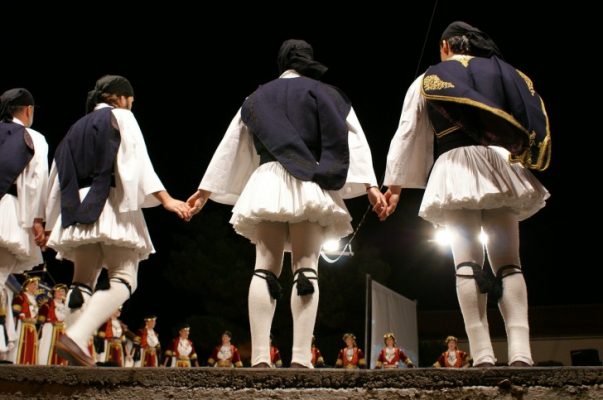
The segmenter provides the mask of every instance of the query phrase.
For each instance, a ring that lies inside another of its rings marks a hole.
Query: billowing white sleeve
[[[350,159],[349,160],[349,167],[345,185],[339,192],[343,199],[357,197],[366,194],[366,188],[365,184],[372,186],[378,186],[373,166],[371,151],[365,135],[355,112],[352,107],[346,119],[348,127],[348,139]]]
[[[166,190],[153,168],[140,127],[131,111],[126,109],[113,109],[111,114],[115,117],[121,137],[121,142],[117,153],[115,165],[116,191],[120,212],[134,211],[140,208],[153,207],[160,204],[159,200],[154,197],[153,193]]]
[[[384,186],[397,185],[403,188],[425,188],[433,162],[434,135],[428,117],[425,100],[421,93],[421,86],[424,75],[420,75],[411,85],[407,91],[398,128],[391,142],[387,158]]]
[[[54,227],[61,213],[61,198],[60,183],[58,177],[58,172],[55,161],[53,161],[50,172],[48,188],[46,211],[46,230],[52,230]]]
[[[241,110],[239,109],[229,126],[221,142],[217,148],[210,162],[198,188],[212,192],[210,199],[223,204],[234,205],[254,170],[259,166],[259,157],[255,150],[251,134],[241,118]]]
[[[45,219],[45,213],[48,185],[48,145],[43,135],[32,129],[26,128],[33,142],[34,148],[34,155],[24,170],[19,176],[16,183],[19,187],[19,194],[18,198],[20,214],[19,217],[22,228],[28,228],[32,227],[34,218]]]

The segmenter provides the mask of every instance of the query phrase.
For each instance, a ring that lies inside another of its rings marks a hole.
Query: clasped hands
[[[399,201],[401,188],[398,186],[390,186],[386,192],[382,193],[375,185],[367,189],[367,193],[369,201],[372,206],[372,210],[376,213],[380,221],[383,221],[389,217],[395,210]]]
[[[191,195],[186,202],[190,208],[191,217],[200,212],[207,202],[211,193],[211,192],[201,189],[199,189]]]

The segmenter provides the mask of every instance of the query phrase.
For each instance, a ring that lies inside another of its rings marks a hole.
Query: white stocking
[[[134,250],[113,246],[99,245],[102,249],[102,254],[107,266],[110,283],[110,289],[94,292],[87,305],[77,320],[67,328],[66,334],[79,345],[84,352],[88,354],[88,347],[89,339],[102,323],[108,320],[111,315],[129,298],[136,288],[137,283],[138,258]]]
[[[487,317],[487,294],[480,293],[475,279],[456,276],[457,295],[464,321],[466,332],[469,340],[470,350],[475,365],[486,363],[496,363],[490,338]],[[455,266],[465,262],[473,262],[483,267],[484,257],[483,246],[479,240],[479,235],[481,231],[481,210],[449,210],[445,215],[447,228],[451,235],[451,244]],[[455,272],[459,275],[474,275],[470,267],[464,266]]]
[[[73,283],[86,285],[90,290],[80,287],[80,291],[84,301],[81,307],[73,309],[69,308],[65,317],[65,322],[66,326],[70,326],[74,324],[81,315],[86,307],[94,289],[97,280],[102,268],[102,249],[100,244],[96,243],[79,246],[74,253],[74,268]],[[71,287],[67,293],[66,299],[67,305],[75,288]]]
[[[271,364],[270,353],[270,336],[271,326],[276,306],[276,300],[271,297],[266,279],[264,279],[265,273],[257,273],[263,277],[254,275],[251,280],[248,297],[248,305],[252,348],[251,365],[254,366],[261,363]],[[278,278],[282,270],[284,247],[288,232],[287,223],[269,222],[262,222],[257,225],[256,259],[255,270],[261,269],[270,271]]]
[[[519,361],[532,365],[532,361],[529,337],[527,290],[523,274],[517,273],[508,275],[502,279],[503,289],[503,294],[499,304],[499,308],[505,322],[508,342],[508,363]],[[507,209],[499,209],[495,210],[484,210],[483,215],[483,223],[484,231],[488,236],[489,240],[487,246],[488,258],[495,274],[502,266],[511,265],[521,266],[519,256],[519,235],[518,222],[515,216]],[[511,269],[506,273],[515,271]]]
[[[298,296],[296,285],[293,286],[291,297],[291,308],[293,320],[293,335],[292,362],[311,368],[311,351],[312,337],[316,320],[319,301],[319,289],[318,280],[312,278],[318,278],[318,260],[324,237],[324,228],[317,223],[301,222],[289,226],[292,248],[292,267],[295,279],[299,279],[299,275],[294,272],[301,268],[311,268],[314,272],[301,272],[307,277],[314,288],[314,293]]]
[[[90,299],[86,308],[72,326],[69,326],[66,332],[67,336],[74,340],[85,353],[88,353],[88,345],[90,338],[102,323],[106,322],[109,318],[130,296],[130,291],[122,282],[110,280],[110,289],[106,290],[96,291]]]

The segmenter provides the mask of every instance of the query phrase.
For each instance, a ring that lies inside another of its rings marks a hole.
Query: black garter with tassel
[[[311,272],[316,274],[316,270],[309,268],[300,268],[294,272],[294,278],[297,274],[297,279],[294,279],[294,283],[296,283],[297,292],[299,296],[302,296],[314,293],[315,289],[310,280],[311,279],[317,280],[318,278],[316,276],[312,277],[307,277],[303,272]]]
[[[516,265],[506,265],[499,268],[496,277],[489,275],[479,264],[472,262],[463,262],[456,266],[457,271],[462,267],[468,266],[472,268],[473,275],[462,275],[457,273],[456,276],[463,278],[474,278],[481,293],[488,293],[494,301],[499,301],[502,296],[503,290],[503,285],[502,281],[505,277],[522,272],[520,267]],[[510,269],[514,270],[505,274],[503,273],[505,271]]]
[[[80,283],[74,282],[71,286],[72,291],[69,296],[68,308],[73,309],[78,309],[82,307],[84,300],[81,289],[85,289],[89,295],[93,294],[91,288],[86,285]]]
[[[268,270],[262,269],[255,269],[254,272],[254,276],[256,276],[266,280],[270,296],[276,300],[280,300],[282,296],[282,288],[278,280],[278,279],[274,273]]]

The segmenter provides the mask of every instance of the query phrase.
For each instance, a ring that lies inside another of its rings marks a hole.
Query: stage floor
[[[353,371],[330,369],[234,369],[204,368],[182,369],[160,368],[150,369],[114,368],[39,367],[1,365],[0,370],[0,399],[20,400],[25,399],[103,399],[150,400],[205,398],[228,399],[420,399],[603,399],[603,367],[503,368],[447,370],[443,369],[361,370]]]

